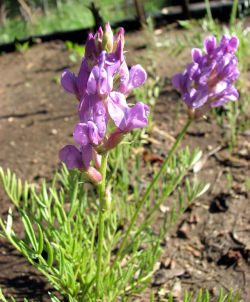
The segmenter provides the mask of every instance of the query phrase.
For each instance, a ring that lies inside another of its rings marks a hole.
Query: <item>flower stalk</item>
[[[190,125],[192,121],[193,120],[189,118],[186,124],[182,130],[170,151],[161,168],[154,178],[153,180],[148,187],[137,207],[137,208],[133,216],[130,224],[125,235],[121,244],[114,260],[110,268],[112,270],[115,266],[120,257],[121,254],[126,244],[131,231],[135,223],[139,213],[141,209],[145,203],[155,185],[166,168],[175,151],[183,137]]]
[[[102,180],[100,184],[98,185],[99,203],[98,215],[99,215],[98,237],[97,258],[97,262],[96,283],[96,292],[98,298],[99,296],[101,285],[102,280],[101,277],[102,254],[103,247],[104,233],[105,209],[106,211],[105,198],[106,176],[107,166],[108,152],[102,156],[102,159],[100,171],[100,172],[102,176]]]

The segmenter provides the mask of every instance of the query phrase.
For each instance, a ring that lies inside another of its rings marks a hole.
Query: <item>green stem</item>
[[[230,17],[230,24],[231,26],[235,24],[236,16],[237,14],[238,0],[234,0],[233,3],[233,5]]]
[[[210,6],[209,0],[205,0],[206,10],[210,25],[211,23],[212,25],[214,21],[213,20],[213,19]]]
[[[115,265],[120,257],[121,253],[124,248],[130,233],[134,225],[138,215],[142,207],[146,201],[151,191],[166,168],[171,158],[177,147],[184,135],[190,125],[192,121],[193,120],[189,119],[179,135],[175,143],[170,151],[161,168],[151,183],[148,187],[141,200],[137,207],[136,211],[133,216],[124,238],[122,242],[114,260],[110,268],[112,270]]]
[[[104,198],[106,183],[106,175],[107,165],[108,153],[105,153],[102,157],[102,161],[101,165],[100,172],[102,176],[102,180],[100,184],[98,185],[99,203],[99,215],[98,236],[98,241],[97,262],[96,283],[97,298],[98,297],[100,292],[101,276],[102,253],[103,248],[104,230],[104,222],[105,218],[104,214],[105,208],[105,198]]]

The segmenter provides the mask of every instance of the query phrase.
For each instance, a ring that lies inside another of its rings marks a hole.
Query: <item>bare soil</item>
[[[150,286],[144,293],[134,297],[132,301],[149,301],[151,290],[155,291],[158,302],[172,290],[177,302],[183,296],[185,288],[197,295],[199,288],[208,288],[212,301],[216,301],[221,287],[226,294],[231,288],[236,292],[241,288],[241,298],[246,302],[250,296],[250,285],[249,259],[250,243],[249,237],[250,221],[249,193],[246,189],[245,180],[250,178],[249,165],[250,152],[249,143],[249,132],[241,133],[238,138],[237,146],[231,156],[226,145],[226,139],[229,135],[229,127],[226,122],[223,128],[218,126],[214,116],[210,114],[207,119],[202,119],[192,124],[179,148],[183,148],[187,145],[192,149],[198,147],[203,150],[205,160],[197,173],[190,171],[190,178],[195,176],[200,180],[212,183],[209,191],[190,207],[162,243],[163,253],[159,261],[159,268],[155,273]],[[58,158],[58,150],[67,144],[73,144],[72,131],[77,120],[77,108],[75,99],[64,91],[57,81],[65,68],[77,72],[79,63],[72,63],[69,59],[69,53],[64,43],[59,40],[48,43],[38,44],[28,50],[23,54],[11,53],[0,56],[0,165],[5,169],[9,168],[21,178],[39,186],[43,177],[50,181],[55,170],[60,169],[60,162]],[[171,86],[171,79],[174,74],[182,71],[190,59],[190,49],[186,49],[180,56],[169,56],[166,50],[150,46],[149,36],[142,32],[135,32],[126,35],[127,58],[129,65],[140,62],[145,68],[156,67],[157,73],[165,80],[154,110],[154,124],[149,143],[145,147],[149,155],[150,164],[156,168],[160,165],[158,157],[164,158],[186,121],[186,113],[184,105],[178,107],[179,95]],[[18,302],[26,298],[36,301],[50,301],[47,292],[50,287],[44,278],[30,266],[27,262],[10,244],[0,237],[0,286],[7,297],[14,296]],[[11,204],[0,185],[0,215],[4,218]],[[177,28],[167,32],[163,27],[158,33],[158,40],[162,40],[168,35],[174,36],[179,34]],[[21,224],[16,213],[14,213],[17,229]],[[159,220],[163,217],[164,207],[159,214]],[[228,174],[233,176],[229,187]],[[145,162],[145,168],[150,165]]]

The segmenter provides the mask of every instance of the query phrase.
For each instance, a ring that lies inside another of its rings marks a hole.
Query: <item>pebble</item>
[[[57,135],[58,134],[58,130],[56,129],[51,129],[50,134],[53,135]]]

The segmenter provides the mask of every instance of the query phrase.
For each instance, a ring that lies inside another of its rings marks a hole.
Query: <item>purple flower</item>
[[[183,100],[190,110],[190,115],[194,118],[198,118],[210,108],[221,106],[226,102],[231,101],[235,101],[239,97],[237,90],[230,84],[237,79],[240,73],[237,67],[238,62],[237,57],[233,54],[237,49],[238,45],[238,41],[237,37],[231,37],[223,34],[220,44],[216,46],[216,38],[213,36],[207,36],[204,41],[204,49],[206,53],[202,55],[202,50],[195,48],[192,51],[193,62],[189,64],[183,74],[177,74],[172,79],[173,86],[181,91]]]
[[[62,162],[64,162],[69,170],[76,169],[74,168],[80,169],[80,170],[85,168],[83,163],[82,156],[81,152],[74,146],[72,145],[67,145],[59,151],[59,157]]]
[[[124,94],[127,94],[132,90],[143,85],[147,78],[147,74],[146,72],[141,65],[138,64],[131,67],[130,71],[129,71],[127,66],[125,62],[124,62],[121,67],[120,72],[119,71],[121,83],[119,88],[118,91]]]
[[[194,109],[198,108],[202,106],[206,103],[208,98],[209,90],[207,86],[199,86],[197,89],[193,88],[190,89],[188,93],[183,94],[182,98],[186,104],[189,108]]]
[[[109,115],[121,132],[127,132],[135,128],[141,128],[147,125],[148,120],[147,118],[149,114],[149,110],[148,106],[140,102],[136,103],[133,107],[129,107],[126,102],[126,99],[124,95],[118,92],[112,92],[109,98],[107,103]]]
[[[79,117],[79,122],[75,127],[73,131],[73,136],[78,148],[72,145],[68,145],[59,151],[59,158],[67,165],[68,169],[78,169],[86,174],[89,178],[96,182],[101,180],[100,174],[91,164],[92,159],[96,168],[100,169],[100,159],[102,154],[118,144],[123,138],[125,134],[135,128],[141,128],[147,125],[148,121],[149,110],[148,106],[140,102],[131,107],[126,104],[126,96],[131,90],[144,84],[147,77],[145,70],[139,65],[135,65],[129,70],[127,66],[123,52],[124,42],[124,30],[120,29],[114,37],[109,23],[108,22],[103,33],[101,26],[95,35],[89,34],[85,49],[85,55],[82,61],[81,67],[77,76],[66,69],[63,73],[61,79],[62,86],[66,91],[76,95],[80,101],[78,109]],[[112,134],[108,133],[107,128],[108,120],[112,120],[117,128]]]
[[[82,148],[80,148],[80,152],[75,146],[71,145],[68,145],[59,151],[59,157],[62,162],[64,162],[69,170],[76,169],[76,168],[83,172],[88,179],[95,183],[97,183],[101,182],[102,178],[100,172],[90,165],[86,167],[84,163],[85,154],[85,150]]]
[[[88,95],[86,94],[79,104],[79,116],[80,122],[75,127],[73,132],[73,136],[76,142],[80,148],[80,152],[76,147],[72,146],[67,146],[63,148],[60,152],[60,159],[66,164],[69,169],[73,169],[76,168],[84,170],[88,170],[90,166],[90,162],[92,159],[93,152],[93,148],[99,145],[102,141],[104,137],[106,131],[107,119],[107,115],[106,111],[105,106],[101,99],[94,95]]]
[[[111,93],[107,102],[107,106],[109,115],[113,121],[117,128],[109,137],[107,141],[104,146],[104,150],[106,151],[116,146],[120,143],[126,133],[136,128],[141,128],[146,126],[148,122],[149,110],[148,106],[140,102],[136,103],[134,106],[130,107],[127,105],[125,96],[121,93],[117,92],[111,92]]]
[[[120,65],[120,61],[116,60],[111,63],[107,61],[106,60],[106,52],[102,51],[100,55],[99,62],[99,64],[94,66],[92,70],[88,79],[87,86],[87,93],[91,94],[95,94],[99,96],[101,98],[106,99],[113,87],[113,78]]]
[[[80,102],[78,110],[79,114],[79,119],[81,123],[86,123],[90,121],[94,123],[97,127],[98,131],[98,133],[102,139],[103,138],[105,134],[106,130],[107,120],[108,119],[106,110],[105,106],[103,102],[98,96],[85,94],[85,95]]]
[[[90,69],[96,64],[98,59],[100,50],[99,51],[98,45],[96,42],[96,37],[95,37],[90,33],[86,42],[85,50],[85,54],[84,57]],[[99,34],[102,35],[102,32],[100,31],[99,30]]]
[[[190,87],[191,83],[191,79],[190,81],[189,76],[186,70],[184,73],[185,74],[176,74],[172,79],[172,84],[175,88],[179,89],[182,93],[186,93]]]

